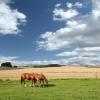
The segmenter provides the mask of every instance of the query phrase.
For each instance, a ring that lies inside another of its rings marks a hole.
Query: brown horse
[[[38,83],[39,87],[41,86],[45,87],[43,86],[48,85],[48,81],[45,75],[41,73],[41,74],[36,73],[35,76],[35,78]],[[42,85],[41,83],[42,81]]]
[[[21,85],[24,81],[24,85],[26,86],[26,81],[24,80],[32,80],[32,86],[34,86],[38,85],[40,87],[42,85],[43,85],[43,87],[48,84],[48,81],[45,75],[41,73],[42,74],[34,73],[22,73],[21,76]],[[41,83],[42,81],[42,84]],[[37,83],[38,83],[38,84],[37,85]]]
[[[32,86],[35,86],[36,81],[35,76],[35,74],[33,73],[22,73],[21,76],[21,86],[24,81],[24,85],[26,86],[26,81],[24,80],[32,80]]]

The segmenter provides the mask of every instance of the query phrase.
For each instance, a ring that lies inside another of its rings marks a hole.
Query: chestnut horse
[[[48,81],[45,75],[41,73],[42,74],[35,73],[35,77],[36,81],[38,81],[39,88],[41,86],[45,87],[43,86],[48,85]],[[41,83],[42,81],[42,85]]]
[[[34,86],[38,85],[40,87],[42,85],[43,85],[43,87],[48,84],[48,81],[45,75],[41,73],[42,74],[34,73],[22,73],[21,76],[21,85],[24,81],[24,85],[26,86],[26,84],[25,80],[32,80],[32,86]],[[37,81],[38,84],[36,84]],[[42,84],[41,83],[42,81]]]
[[[24,85],[26,86],[26,84],[25,80],[32,80],[32,86],[35,86],[36,81],[35,76],[35,74],[33,73],[22,73],[21,76],[21,86],[24,81]]]

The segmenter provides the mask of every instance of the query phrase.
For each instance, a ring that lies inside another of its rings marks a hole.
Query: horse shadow
[[[44,85],[44,87],[46,88],[55,87],[57,85],[53,84],[47,84],[49,85]],[[41,86],[42,88],[43,86],[43,85]]]

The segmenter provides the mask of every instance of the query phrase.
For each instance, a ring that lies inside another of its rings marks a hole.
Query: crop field
[[[59,79],[74,78],[98,78],[99,80],[100,76],[100,68],[84,67],[73,67],[65,66],[63,67],[54,67],[38,68],[32,68],[30,67],[18,69],[8,70],[0,70],[0,79],[6,79],[4,80],[8,79],[12,79],[10,80],[15,79],[13,80],[18,79],[19,81],[21,73],[27,72],[31,73],[35,72],[33,73],[42,73],[46,75],[48,79]]]
[[[49,85],[46,87],[45,88],[41,87],[30,87],[29,85],[31,84],[30,81],[27,81],[27,87],[21,86],[20,81],[18,80],[0,80],[0,100],[100,100],[100,80],[98,79],[50,79],[49,81]]]

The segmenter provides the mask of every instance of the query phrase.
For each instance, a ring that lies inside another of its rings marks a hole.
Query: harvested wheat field
[[[40,68],[24,68],[20,69],[6,70],[0,70],[0,79],[19,79],[21,74],[22,73],[27,72],[34,73],[32,72],[37,73],[44,73],[47,77],[49,79],[56,79],[71,78],[100,78],[100,68],[85,67],[73,67],[65,66],[67,67],[63,66],[65,67],[54,67]]]

